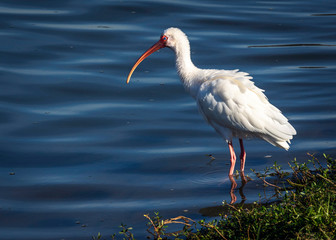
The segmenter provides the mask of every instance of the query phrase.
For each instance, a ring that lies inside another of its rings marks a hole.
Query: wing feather
[[[270,104],[262,89],[256,87],[250,79],[253,79],[247,73],[235,71],[217,71],[210,75],[207,81],[202,84],[197,95],[197,101],[200,111],[208,122],[220,133],[228,133],[220,128],[225,128],[231,130],[231,136],[222,136],[229,140],[234,136],[239,137],[260,137],[274,145],[288,149],[289,147],[287,143],[296,133],[295,129],[289,124],[288,120],[281,112],[278,108]]]

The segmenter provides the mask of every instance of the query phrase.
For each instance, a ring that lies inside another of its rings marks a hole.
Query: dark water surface
[[[1,239],[89,239],[100,231],[105,236],[117,231],[121,222],[134,227],[136,235],[144,238],[147,220],[142,215],[158,211],[166,217],[184,215],[197,219],[203,218],[199,210],[209,207],[220,206],[223,200],[230,201],[230,182],[227,176],[229,159],[228,149],[225,143],[199,115],[193,99],[185,93],[176,73],[173,51],[163,49],[149,58],[136,70],[129,85],[125,84],[126,77],[134,61],[156,41],[164,29],[171,26],[179,27],[188,34],[191,44],[193,61],[198,67],[207,68],[239,69],[251,73],[257,86],[264,88],[271,102],[284,112],[298,132],[288,153],[258,139],[245,142],[247,153],[247,174],[253,178],[250,168],[261,170],[276,161],[287,169],[287,162],[295,158],[306,160],[306,152],[336,154],[336,132],[336,6],[335,1],[176,1],[23,1],[1,0],[0,7],[0,232]],[[243,189],[248,203],[259,199],[258,195],[264,189],[252,180]],[[216,159],[211,162],[208,154],[212,154]],[[242,201],[236,189],[238,201]]]

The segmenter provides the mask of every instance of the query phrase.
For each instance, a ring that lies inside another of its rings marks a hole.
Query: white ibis
[[[246,155],[243,143],[243,138],[248,138],[257,137],[266,141],[275,146],[288,150],[290,141],[296,133],[296,131],[279,109],[272,105],[264,94],[265,91],[255,86],[251,76],[247,73],[234,70],[199,69],[192,63],[190,55],[190,45],[187,37],[179,28],[168,28],[162,34],[158,42],[148,49],[136,62],[128,75],[127,82],[128,84],[132,74],[138,65],[147,57],[159,49],[166,47],[170,48],[175,52],[177,71],[186,90],[196,100],[199,110],[207,121],[226,141],[229,147],[231,164],[229,172],[229,176],[233,175],[236,160],[236,156],[233,148],[232,141],[233,137],[239,138],[240,147],[241,151],[240,158],[241,163],[240,168],[241,173],[244,173]]]

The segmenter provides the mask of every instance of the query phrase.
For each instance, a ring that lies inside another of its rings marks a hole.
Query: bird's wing
[[[287,143],[296,133],[295,129],[288,123],[288,119],[282,115],[281,111],[272,105],[264,94],[262,89],[256,87],[251,80],[252,78],[247,73],[235,71],[219,71],[213,72],[201,86],[198,93],[197,100],[198,105],[201,112],[207,121],[216,128],[219,126],[230,129],[233,135],[244,136],[256,136],[264,139],[274,145],[280,146],[287,149],[289,147]],[[285,141],[285,144],[280,144]]]

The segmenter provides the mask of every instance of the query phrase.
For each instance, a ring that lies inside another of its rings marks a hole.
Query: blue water
[[[147,58],[134,73],[129,85],[125,84],[126,77],[135,60],[157,40],[164,29],[171,26],[180,27],[190,38],[193,62],[200,68],[240,69],[251,74],[257,86],[264,89],[271,102],[283,111],[298,132],[288,153],[260,140],[245,141],[247,154],[246,173],[256,179],[250,169],[262,170],[276,161],[288,170],[287,162],[295,157],[299,160],[308,159],[306,152],[336,155],[336,63],[336,4],[332,1],[197,1],[74,1],[22,1],[2,0],[0,6],[0,239],[88,239],[100,232],[106,237],[119,230],[120,222],[134,227],[134,232],[140,239],[146,236],[146,220],[142,214],[158,211],[165,217],[184,215],[196,219],[207,218],[200,213],[201,209],[221,205],[223,200],[230,201],[230,182],[227,176],[229,159],[228,148],[222,139],[203,121],[192,98],[185,93],[176,73],[173,51],[165,48]],[[247,203],[257,200],[264,190],[255,179],[243,187]],[[236,188],[237,202],[242,200]],[[216,158],[212,163],[208,153]],[[238,177],[238,187],[242,183]]]

